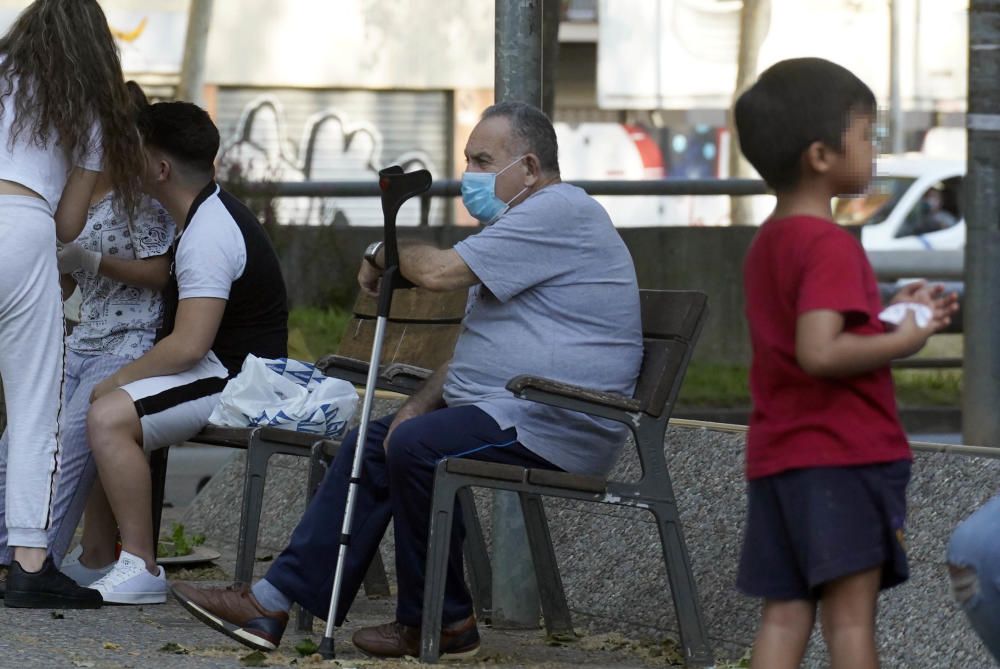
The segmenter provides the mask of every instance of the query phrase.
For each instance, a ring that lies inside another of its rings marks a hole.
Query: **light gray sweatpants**
[[[9,435],[6,476],[6,521],[10,544],[14,546],[46,548],[59,457],[58,428],[63,376],[63,350],[64,322],[55,251],[56,245],[55,224],[45,201],[28,196],[0,195],[0,375],[3,379]]]
[[[106,354],[83,354],[68,350],[66,356],[66,364],[62,411],[60,417],[60,431],[61,453],[50,526],[47,533],[49,551],[57,567],[61,564],[85,509],[90,491],[96,478],[96,466],[88,442],[86,420],[90,404],[90,396],[94,386],[131,361],[127,358]],[[12,551],[9,545],[6,526],[3,521],[5,514],[4,495],[0,494],[0,564],[9,564],[12,558]],[[5,484],[7,434],[0,438],[0,491]]]

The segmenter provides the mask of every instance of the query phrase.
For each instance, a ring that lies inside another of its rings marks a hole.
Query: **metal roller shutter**
[[[378,169],[399,162],[409,169],[427,167],[435,178],[447,178],[453,173],[451,151],[451,95],[447,92],[220,88],[217,95],[216,118],[222,137],[221,176],[224,180],[234,164],[248,180],[291,181],[314,180],[373,180]],[[294,199],[285,198],[277,202],[278,221],[285,224],[329,225],[382,225],[380,204],[376,198]],[[419,221],[419,202],[411,201],[400,213],[399,224],[412,225]],[[430,224],[442,224],[447,208],[443,202],[435,201],[431,210]]]

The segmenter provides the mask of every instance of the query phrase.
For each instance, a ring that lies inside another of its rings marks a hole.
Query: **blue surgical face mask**
[[[467,171],[463,174],[461,186],[463,203],[471,215],[485,225],[491,225],[510,208],[510,203],[528,189],[524,188],[507,203],[496,196],[495,189],[495,182],[498,175],[502,173],[521,160],[525,156],[520,156],[498,172],[471,172]]]

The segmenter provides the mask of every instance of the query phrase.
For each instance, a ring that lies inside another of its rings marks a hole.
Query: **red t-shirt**
[[[850,378],[830,379],[810,376],[797,363],[795,348],[797,318],[805,312],[820,309],[835,310],[845,315],[845,331],[860,335],[875,335],[887,331],[877,317],[882,307],[876,277],[858,240],[830,220],[802,216],[766,221],[751,244],[743,266],[746,309],[753,350],[750,383],[753,404],[747,446],[746,474],[749,480],[797,468],[870,464],[912,458],[897,412],[892,377],[888,366]]]

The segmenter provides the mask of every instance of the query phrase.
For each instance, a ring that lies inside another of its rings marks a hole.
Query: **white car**
[[[867,194],[862,197],[837,199],[834,208],[835,216],[839,223],[864,225],[861,231],[862,244],[867,251],[910,250],[959,250],[965,247],[966,229],[961,198],[966,165],[964,161],[929,158],[916,155],[879,157],[877,164],[877,174]]]

